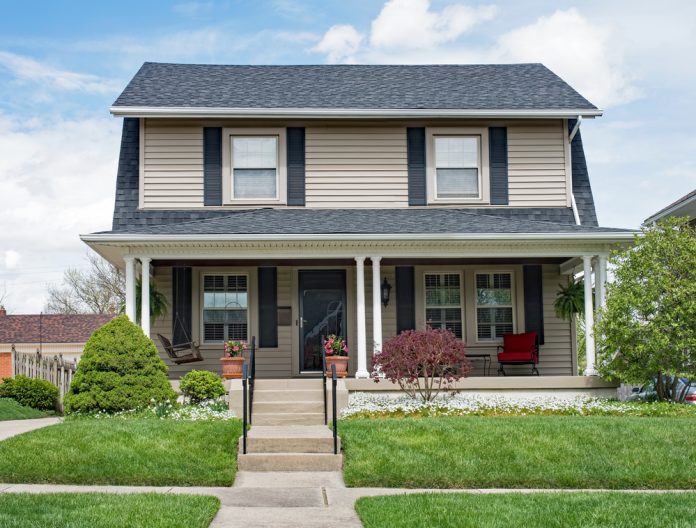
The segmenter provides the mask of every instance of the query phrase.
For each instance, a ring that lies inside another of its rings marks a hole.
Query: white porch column
[[[147,257],[140,257],[141,265],[141,327],[144,334],[148,337],[150,337],[150,266],[151,258]]]
[[[594,330],[594,309],[592,297],[592,256],[583,256],[584,286],[585,322],[586,363],[586,367],[584,373],[585,376],[593,376],[598,374],[595,368],[595,353]]]
[[[381,257],[371,257],[372,264],[373,308],[373,354],[381,351],[382,343],[382,325],[381,302],[381,296],[380,265]]]
[[[368,378],[366,351],[366,326],[365,303],[364,261],[366,257],[355,257],[356,265],[356,277],[357,325],[357,365],[356,378]]]
[[[125,268],[125,312],[130,321],[135,323],[136,319],[135,278],[135,258],[132,256],[124,256]]]
[[[607,260],[608,258],[606,254],[600,254],[598,257],[598,268],[595,281],[596,285],[596,294],[598,307],[605,307],[606,303],[606,293],[607,271]]]

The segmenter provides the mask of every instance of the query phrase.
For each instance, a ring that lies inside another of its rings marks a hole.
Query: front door
[[[299,284],[300,314],[299,318],[300,358],[299,364],[301,372],[321,372],[322,360],[322,337],[331,334],[341,336],[347,340],[346,309],[346,275],[344,270],[326,270],[324,271],[299,271]]]

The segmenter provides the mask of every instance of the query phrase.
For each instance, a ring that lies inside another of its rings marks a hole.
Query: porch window
[[[278,136],[251,137],[231,136],[232,198],[234,200],[278,199]]]
[[[425,273],[425,312],[426,324],[431,327],[450,330],[459,339],[463,338],[462,310],[461,303],[461,275],[457,273]]]
[[[435,160],[436,199],[463,199],[478,198],[480,194],[479,189],[480,173],[479,136],[434,136]]]
[[[476,293],[477,335],[479,341],[496,340],[500,338],[505,334],[513,332],[513,301],[512,274],[507,272],[499,273],[476,273]]]
[[[246,275],[236,274],[234,275],[204,275],[203,282],[203,326],[204,342],[209,343],[218,343],[230,340],[248,340],[248,292],[247,287],[248,279]]]

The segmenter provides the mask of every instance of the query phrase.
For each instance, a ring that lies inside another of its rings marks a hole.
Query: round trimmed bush
[[[160,358],[154,342],[143,334],[142,330],[124,315],[117,317],[94,332],[86,344],[68,393],[64,401],[66,413],[104,411],[109,412],[143,408],[155,403],[162,403],[166,401],[175,401],[176,395],[166,375],[168,368]]]
[[[12,398],[20,404],[27,407],[42,410],[55,410],[59,394],[58,388],[48,381],[41,379],[34,379],[23,375],[19,375],[12,378],[5,378],[0,386],[0,397]]]
[[[204,371],[192,370],[180,379],[180,389],[183,395],[192,403],[199,403],[203,401],[216,399],[224,395],[225,391],[222,379],[215,373],[208,371]]]

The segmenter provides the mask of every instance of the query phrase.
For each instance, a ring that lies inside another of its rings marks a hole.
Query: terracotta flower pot
[[[223,378],[228,379],[242,379],[242,370],[244,362],[244,357],[222,357],[220,359],[222,366],[222,374]]]
[[[334,364],[336,365],[336,371],[337,377],[344,378],[347,376],[348,369],[348,365],[349,357],[345,356],[326,356],[327,376],[331,378],[331,365]]]

